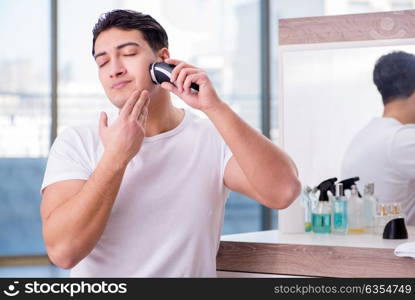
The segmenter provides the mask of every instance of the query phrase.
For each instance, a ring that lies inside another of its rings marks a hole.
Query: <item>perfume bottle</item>
[[[374,232],[377,235],[382,235],[384,230],[385,226],[390,219],[390,217],[388,214],[388,206],[384,204],[378,204],[377,213],[375,217]]]

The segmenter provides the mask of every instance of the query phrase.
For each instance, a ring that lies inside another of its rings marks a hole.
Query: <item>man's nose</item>
[[[110,76],[111,78],[115,78],[120,76],[126,73],[126,69],[121,63],[117,61],[113,61],[111,65],[111,71]]]

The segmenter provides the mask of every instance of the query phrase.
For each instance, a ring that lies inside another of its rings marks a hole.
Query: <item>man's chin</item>
[[[111,103],[118,108],[121,109],[128,100],[132,93],[132,91],[130,92],[126,92],[120,93],[117,95],[113,95],[112,99],[111,97],[110,99]]]
[[[115,93],[112,94],[111,97],[108,97],[112,104],[118,108],[121,109],[128,100],[134,91],[137,89],[141,92],[141,91],[145,89],[149,92],[150,96],[153,95],[156,90],[157,90],[155,85],[150,85],[152,86],[142,88],[134,87],[124,91],[119,91]]]

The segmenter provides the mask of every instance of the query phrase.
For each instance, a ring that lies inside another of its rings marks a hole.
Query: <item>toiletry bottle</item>
[[[309,197],[311,201],[311,211],[313,211],[317,206],[319,202],[318,197],[319,199],[318,193],[319,191],[317,187],[314,187],[309,194]]]
[[[359,197],[356,185],[352,185],[350,198],[348,200],[348,215],[349,225],[348,232],[351,233],[360,234],[364,232],[363,221],[363,202],[361,197]]]
[[[338,182],[343,184],[343,189],[344,191],[349,190],[351,190],[352,186],[355,185],[356,185],[357,193],[359,197],[362,197],[360,193],[357,188],[356,182],[360,180],[360,178],[356,176],[357,177],[354,177],[342,180]]]
[[[374,183],[370,183],[364,186],[364,194],[362,200],[363,200],[363,204],[364,232],[367,233],[373,233],[374,231],[374,221],[376,213],[376,209],[377,201],[376,197],[374,195]]]
[[[390,219],[399,218],[404,218],[404,217],[401,212],[401,207],[400,203],[393,203],[391,207],[391,215]]]
[[[304,228],[305,232],[311,232],[312,230],[312,219],[311,221],[312,215],[312,209],[311,207],[312,203],[312,199],[310,198],[310,194],[312,190],[309,186],[307,186],[301,190],[301,202],[304,207],[304,218],[305,216],[304,224]]]
[[[335,186],[335,197],[333,203],[333,233],[346,234],[348,229],[348,207],[345,195],[344,196],[343,184],[338,182]]]
[[[385,226],[390,219],[389,215],[388,214],[387,206],[384,204],[378,204],[377,214],[375,217],[375,234],[381,236],[383,233]]]
[[[312,215],[312,225],[314,233],[331,233],[331,217],[332,209],[329,203],[328,190],[334,195],[334,184],[337,180],[337,178],[332,178],[322,182],[317,188],[320,192],[318,206],[313,210]]]

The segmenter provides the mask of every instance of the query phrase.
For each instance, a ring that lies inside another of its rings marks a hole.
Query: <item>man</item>
[[[411,54],[400,51],[381,56],[376,63],[373,73],[373,80],[383,99],[384,109],[383,116],[373,120],[355,136],[350,145],[343,160],[342,171],[342,177],[346,178],[359,175],[361,184],[375,183],[375,192],[381,203],[400,203],[408,225],[415,225],[415,93],[415,56]]]
[[[152,17],[134,11],[114,10],[101,17],[93,30],[93,55],[99,68],[99,78],[109,99],[119,110],[119,115],[112,121],[102,112],[99,126],[67,129],[57,138],[51,149],[42,187],[43,195],[41,210],[44,238],[50,260],[60,267],[72,269],[71,277],[99,276],[120,277],[214,277],[216,273],[216,255],[218,248],[226,198],[230,189],[244,194],[271,208],[282,209],[290,205],[299,193],[300,188],[295,166],[287,155],[243,121],[217,95],[208,77],[202,70],[183,62],[169,58],[167,33]],[[154,85],[149,76],[149,65],[154,61],[176,64],[170,83]],[[189,105],[204,112],[209,119],[200,119],[189,111],[176,108],[171,103],[169,92],[174,93]],[[192,81],[200,86],[198,94],[188,90]]]

